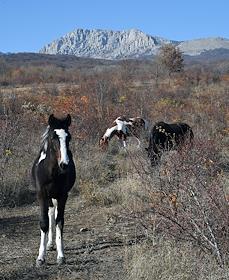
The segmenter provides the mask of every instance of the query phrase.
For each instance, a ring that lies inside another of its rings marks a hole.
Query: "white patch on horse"
[[[107,137],[108,138],[111,136],[112,132],[118,129],[117,125],[111,128],[108,128],[105,133],[103,137],[103,138]]]
[[[46,158],[46,154],[43,150],[40,155],[40,157],[38,161],[38,164],[43,160]]]
[[[130,118],[129,121],[124,121],[122,122],[126,125],[130,125],[133,126],[133,124],[134,118]]]
[[[61,156],[60,163],[63,163],[67,165],[69,162],[69,158],[67,153],[66,138],[68,134],[66,133],[64,129],[57,129],[53,130],[55,131],[59,138],[60,144],[60,148]]]
[[[57,199],[52,199],[52,204],[53,202],[54,207],[57,207]],[[55,215],[55,217],[56,217],[56,216]]]
[[[37,165],[43,160],[46,158],[46,154],[48,146],[48,144],[44,137],[48,136],[47,135],[47,133],[44,133],[42,142],[44,142],[43,146],[43,150],[41,152],[40,157],[38,161]],[[44,136],[45,135],[47,136]]]
[[[117,119],[116,118],[115,122],[117,125],[117,130],[120,131],[122,131],[125,135],[127,132],[127,128],[125,123],[127,123],[127,122]]]

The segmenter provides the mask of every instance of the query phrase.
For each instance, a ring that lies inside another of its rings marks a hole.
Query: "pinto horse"
[[[149,145],[146,149],[148,151],[148,155],[151,161],[151,165],[153,166],[158,163],[163,151],[166,150],[176,149],[181,146],[185,143],[185,140],[187,140],[191,143],[194,136],[193,132],[191,128],[188,124],[184,123],[178,123],[170,124],[163,122],[157,122],[153,127],[150,134]]]
[[[148,123],[145,119],[138,117],[134,118],[118,117],[113,123],[112,127],[107,129],[103,136],[101,138],[99,143],[101,147],[107,147],[109,143],[109,142],[114,136],[118,136],[117,137],[124,147],[126,147],[126,143],[127,137],[134,137],[136,138],[138,142],[138,146],[140,146],[140,141],[139,139],[143,131],[147,130],[148,128]]]
[[[53,248],[53,232],[56,226],[56,238],[57,260],[58,265],[65,263],[63,240],[64,212],[66,201],[67,201],[68,193],[74,184],[76,175],[75,171],[75,167],[72,154],[69,148],[69,144],[71,136],[68,130],[71,123],[71,118],[69,114],[65,119],[58,119],[53,116],[55,115],[50,115],[48,122],[48,126],[43,136],[41,148],[32,168],[32,177],[33,185],[35,186],[40,207],[40,226],[41,236],[39,254],[36,261],[36,265],[41,267],[45,262],[46,254],[46,250]]]

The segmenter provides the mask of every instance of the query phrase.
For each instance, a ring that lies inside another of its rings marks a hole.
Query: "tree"
[[[170,76],[172,72],[182,72],[184,67],[182,53],[179,48],[171,44],[167,44],[163,46],[160,49],[158,56],[158,60],[160,64],[162,64],[168,71]]]

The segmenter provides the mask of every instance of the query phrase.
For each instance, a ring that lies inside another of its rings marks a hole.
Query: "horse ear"
[[[71,117],[69,113],[66,118],[66,123],[68,127],[71,125]]]
[[[48,123],[50,126],[51,128],[53,126],[56,119],[55,120],[54,114],[51,114],[49,117]]]

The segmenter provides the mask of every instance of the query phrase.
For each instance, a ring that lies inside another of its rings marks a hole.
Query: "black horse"
[[[194,136],[193,132],[191,128],[188,124],[184,123],[178,123],[170,124],[163,122],[157,122],[152,129],[150,134],[149,145],[146,149],[148,152],[148,157],[149,155],[151,161],[151,165],[153,166],[158,163],[158,161],[160,158],[163,151],[167,150],[176,149],[184,144],[186,139],[191,143]]]
[[[55,115],[50,115],[48,123],[49,124],[43,136],[41,148],[39,154],[34,163],[32,169],[32,179],[34,186],[35,186],[40,207],[40,220],[41,238],[38,258],[36,262],[37,266],[40,266],[45,263],[46,249],[49,249],[53,247],[53,232],[56,225],[56,238],[57,260],[57,264],[63,264],[65,261],[64,255],[63,240],[64,212],[66,201],[67,201],[68,193],[74,184],[76,175],[75,172],[75,167],[71,151],[69,149],[69,144],[71,137],[68,128],[71,123],[71,118],[69,114],[65,119],[58,119],[53,116]]]

